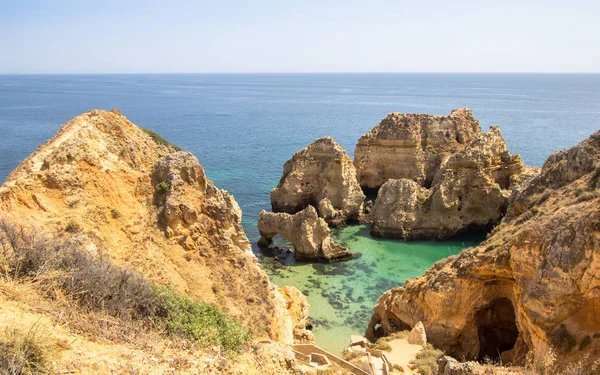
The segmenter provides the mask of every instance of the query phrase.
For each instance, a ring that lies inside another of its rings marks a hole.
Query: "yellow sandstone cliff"
[[[424,276],[407,281],[403,287],[396,287],[384,293],[375,309],[366,335],[373,338],[410,328],[420,321],[424,324],[428,341],[456,358],[470,360],[501,359],[504,364],[531,361],[539,368],[556,352],[558,363],[563,365],[580,361],[590,364],[600,357],[600,131],[570,149],[555,153],[548,158],[539,174],[511,196],[506,218],[481,245],[436,263]]]
[[[113,261],[135,270],[152,280],[165,284],[200,301],[219,307],[245,324],[259,338],[267,338],[284,343],[293,343],[292,324],[284,299],[258,264],[241,225],[241,212],[234,198],[225,191],[217,188],[207,179],[199,162],[193,155],[176,149],[164,141],[134,125],[117,111],[94,110],[79,116],[65,124],[52,139],[40,147],[15,170],[0,189],[0,212],[12,220],[34,226],[47,233],[75,242],[92,253],[108,255]]]

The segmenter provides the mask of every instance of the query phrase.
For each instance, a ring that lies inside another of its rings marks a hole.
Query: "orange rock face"
[[[481,134],[479,121],[475,119],[470,108],[454,109],[448,116],[437,116],[426,114],[413,114],[391,113],[372,129],[360,138],[356,147],[354,155],[354,162],[357,172],[359,184],[364,188],[377,189],[390,179],[410,179],[425,187],[430,185],[440,165],[445,158],[463,148]]]
[[[148,134],[115,111],[94,110],[79,116],[65,124],[54,137],[28,157],[9,177],[0,190],[0,207],[2,214],[51,234],[76,239],[87,251],[106,254],[113,260],[137,271],[157,282],[166,284],[197,299],[220,307],[253,329],[257,335],[288,343],[293,343],[291,322],[284,299],[259,266],[241,225],[241,211],[232,195],[217,188],[206,178],[202,167],[193,155],[156,141]]]
[[[428,342],[457,358],[465,359],[501,358],[503,363],[522,363],[528,351],[535,364],[541,364],[552,346],[557,353],[559,363],[564,364],[582,360],[592,363],[600,357],[600,232],[600,130],[573,148],[553,154],[547,160],[539,174],[513,193],[510,199],[506,218],[481,245],[436,263],[425,275],[384,293],[375,309],[367,333],[372,338],[409,328],[422,321],[425,327]]]

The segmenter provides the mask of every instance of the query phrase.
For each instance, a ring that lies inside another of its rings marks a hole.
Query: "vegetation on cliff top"
[[[220,346],[227,352],[238,352],[250,337],[249,331],[238,322],[213,306],[194,301],[164,286],[156,285],[132,271],[114,264],[106,257],[101,255],[95,256],[81,250],[74,245],[55,239],[50,239],[18,225],[0,219],[0,278],[16,281],[31,281],[51,298],[58,290],[78,307],[86,311],[102,312],[125,323],[134,323],[147,329],[157,329],[164,334],[196,341],[202,346]],[[0,345],[8,345],[5,339]]]
[[[157,144],[173,148],[177,151],[182,151],[182,148],[178,146],[174,145],[165,139],[157,133],[149,129],[144,128],[140,128],[143,132],[149,135]]]

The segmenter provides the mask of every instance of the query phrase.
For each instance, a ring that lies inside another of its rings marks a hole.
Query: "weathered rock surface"
[[[320,216],[332,224],[340,224],[348,220],[358,220],[365,197],[358,183],[354,166],[352,160],[341,146],[330,137],[324,137],[316,140],[300,151],[294,154],[292,158],[285,163],[283,174],[276,188],[271,190],[271,202],[273,211],[293,214],[302,210],[311,205],[317,209]]]
[[[294,336],[294,343],[301,344],[315,343],[315,338],[310,329],[312,328],[312,324],[309,319],[309,314],[310,306],[305,296],[296,288],[292,286],[285,286],[279,289],[286,302],[287,309],[292,320]]]
[[[411,330],[408,335],[407,340],[409,344],[420,345],[424,346],[427,342],[427,338],[426,335],[425,328],[422,322],[418,322]]]
[[[424,276],[406,282],[405,286],[394,288],[384,293],[375,309],[366,335],[371,338],[410,328],[421,320],[426,328],[428,342],[457,358],[477,359],[501,357],[503,363],[522,363],[528,350],[537,365],[541,365],[551,346],[556,349],[559,365],[583,360],[592,363],[600,357],[600,195],[600,130],[589,138],[570,149],[555,153],[547,159],[540,174],[511,196],[506,218],[481,245],[436,263]]]
[[[79,116],[65,124],[55,136],[25,160],[8,178],[0,190],[0,210],[6,215],[24,224],[31,224],[56,236],[71,238],[90,251],[101,251],[113,260],[137,271],[156,282],[167,284],[193,298],[219,307],[240,320],[260,337],[269,337],[280,342],[293,343],[292,323],[283,297],[259,266],[241,225],[241,212],[234,198],[208,181],[201,166],[193,155],[159,143],[116,111],[95,110]]]
[[[439,239],[450,237],[464,230],[490,228],[499,222],[505,213],[511,191],[511,181],[524,182],[516,179],[524,169],[523,163],[518,155],[510,155],[498,127],[491,127],[487,133],[480,135],[468,145],[442,162],[432,182],[432,186],[428,189],[411,179],[392,179],[383,184],[378,193],[374,209],[372,233],[377,236],[396,237],[407,239],[434,238]]]
[[[429,186],[443,161],[450,155],[462,149],[481,134],[479,121],[475,119],[470,108],[454,109],[448,116],[436,116],[425,114],[411,114],[391,113],[372,129],[360,138],[356,147],[354,155],[359,184],[364,188],[377,189],[390,179],[410,179],[425,187]]]
[[[259,241],[259,246],[268,246],[272,241],[275,235],[280,234],[293,244],[296,259],[301,259],[321,261],[329,261],[344,260],[353,256],[350,250],[343,246],[334,243],[330,235],[330,231],[328,226],[324,219],[319,217],[314,207],[308,206],[307,208],[293,215],[286,213],[276,213],[261,211],[258,222],[258,227],[261,237]]]

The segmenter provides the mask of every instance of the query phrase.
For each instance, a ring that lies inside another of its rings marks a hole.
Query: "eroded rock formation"
[[[481,134],[479,121],[475,119],[470,108],[454,109],[448,116],[436,116],[425,114],[411,114],[391,113],[372,129],[360,138],[356,147],[354,155],[359,184],[364,188],[377,189],[390,179],[410,179],[425,187],[429,187],[440,166],[446,157],[462,149]]]
[[[287,309],[292,320],[294,337],[294,343],[301,344],[315,343],[315,338],[310,329],[312,329],[312,324],[309,319],[309,314],[310,306],[305,296],[296,288],[292,286],[285,286],[279,289],[286,302]]]
[[[309,206],[294,215],[286,213],[274,213],[263,210],[260,214],[258,222],[258,227],[261,237],[259,241],[259,246],[267,246],[272,242],[274,235],[280,234],[293,244],[296,259],[300,259],[322,261],[331,261],[342,260],[350,258],[352,254],[349,249],[334,242],[330,235],[330,231],[328,226],[324,219],[319,217],[314,207]]]
[[[333,225],[340,224],[348,220],[358,220],[363,202],[365,197],[358,183],[354,166],[351,159],[339,144],[330,137],[324,137],[316,140],[300,151],[294,154],[292,158],[285,163],[283,174],[276,188],[271,190],[271,202],[273,211],[293,214],[302,210],[311,205],[317,209],[320,216]]]
[[[367,336],[371,338],[410,328],[422,320],[426,330],[428,342],[456,358],[477,359],[501,357],[503,363],[522,363],[529,350],[535,363],[540,364],[553,346],[560,364],[571,363],[582,359],[590,364],[600,357],[600,192],[600,131],[568,150],[555,153],[547,159],[540,174],[511,196],[506,218],[481,245],[436,263],[424,276],[406,282],[405,286],[391,289],[382,295],[369,325]]]
[[[157,282],[171,285],[175,289],[196,299],[219,307],[240,320],[260,337],[269,337],[280,342],[293,343],[292,323],[283,297],[259,266],[241,225],[241,212],[234,198],[208,181],[198,160],[192,155],[155,140],[116,111],[95,110],[79,116],[62,126],[56,135],[25,160],[8,178],[0,190],[0,210],[6,215],[22,223],[34,225],[56,236],[71,238],[91,252],[102,252],[113,260],[135,270]]]
[[[525,167],[518,155],[510,155],[498,127],[491,127],[487,133],[480,135],[463,149],[448,157],[441,163],[429,189],[423,187],[412,179],[389,179],[379,190],[374,209],[372,233],[379,236],[392,237],[400,237],[406,239],[433,238],[446,238],[468,229],[487,229],[498,223],[505,213],[512,187],[511,182],[519,176]]]

